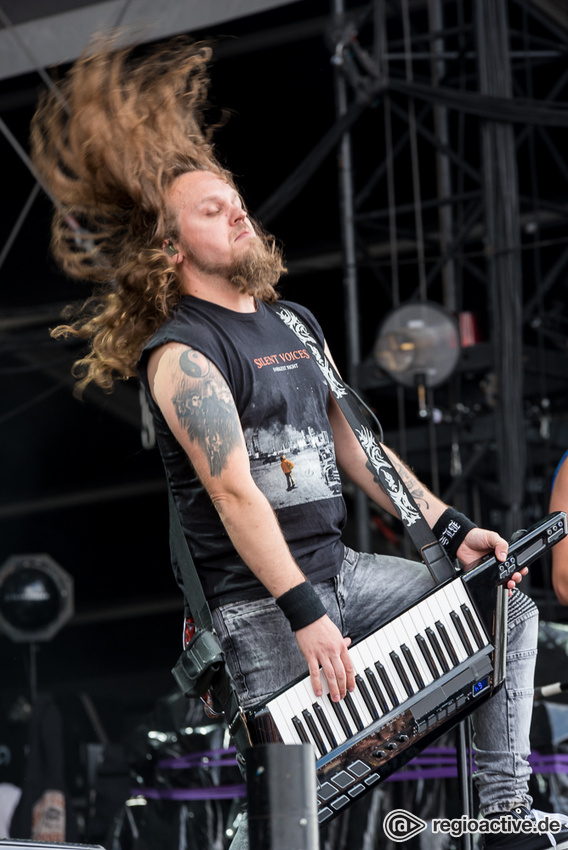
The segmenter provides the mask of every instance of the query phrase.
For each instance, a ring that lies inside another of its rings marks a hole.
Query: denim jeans
[[[533,683],[538,631],[538,612],[533,602],[518,590],[514,590],[509,602],[506,682],[496,695],[479,707],[473,716],[476,775],[481,814],[509,810],[517,804],[532,805],[528,790],[530,740],[529,736],[533,699]],[[213,611],[213,619],[243,707],[247,708],[266,700],[277,690],[307,670],[306,664],[286,619],[272,598],[225,605]],[[435,587],[430,574],[423,563],[385,556],[362,554],[346,549],[340,574],[335,578],[315,585],[329,616],[345,636],[349,636],[355,641],[395,616]],[[245,827],[240,828],[230,850],[244,850],[248,844]]]

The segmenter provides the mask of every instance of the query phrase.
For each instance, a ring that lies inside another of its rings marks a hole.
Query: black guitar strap
[[[274,311],[295,334],[311,354],[329,385],[331,391],[366,454],[370,465],[381,485],[391,500],[400,519],[435,581],[439,583],[455,576],[455,570],[450,559],[428,525],[415,501],[382,447],[369,427],[365,425],[362,405],[352,390],[342,379],[333,365],[326,356],[321,346],[295,313],[287,307],[277,304],[271,306]]]
[[[211,613],[183,530],[171,489],[168,483],[170,530],[170,549],[173,563],[179,567],[183,582],[185,596],[195,624],[195,633],[171,672],[181,691],[188,697],[202,697],[211,687],[222,708],[229,731],[241,756],[251,743],[243,719],[232,678],[227,668],[220,644],[214,629]]]

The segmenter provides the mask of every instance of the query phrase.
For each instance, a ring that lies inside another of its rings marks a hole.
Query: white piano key
[[[388,636],[385,631],[386,626],[385,626],[369,637],[367,648],[369,652],[369,657],[367,665],[376,673],[390,708],[394,708],[395,704],[388,692],[375,666],[376,663],[381,663],[384,669],[399,704],[401,704],[407,697],[406,691],[403,692],[402,684],[392,664],[392,661],[388,655],[390,649],[388,645]]]
[[[436,620],[440,619],[444,602],[440,590],[420,602],[420,607],[422,619],[424,624],[422,632],[433,655],[435,663],[439,667],[442,674],[445,672],[431,644],[427,634],[427,629],[430,629],[437,635],[435,624]],[[453,664],[446,649],[442,643],[441,638],[437,638],[440,645],[442,656],[445,659],[448,669],[452,668]]]
[[[384,664],[385,660],[381,645],[383,638],[383,633],[384,625],[378,630],[356,645],[361,659],[362,670],[369,666],[376,674],[375,662],[379,661]],[[393,708],[393,703],[386,690],[381,680],[380,682],[381,688],[385,693],[386,698],[390,708]],[[400,695],[396,690],[396,686],[397,682],[392,683],[400,703]],[[387,670],[389,676],[392,680],[392,672]]]
[[[388,640],[389,634],[381,634],[381,642],[377,654],[377,662],[381,663],[384,669],[386,675],[396,697],[398,703],[393,703],[392,708],[402,704],[408,699],[408,695],[389,654],[391,650],[388,644]],[[392,699],[389,694],[388,698],[391,703]],[[374,667],[375,671],[378,668]]]
[[[405,684],[391,657],[391,652],[395,652],[400,658],[402,655],[399,644],[398,633],[394,621],[384,626],[384,635],[389,648],[388,651],[389,663],[400,689],[399,701],[403,702],[409,697],[409,693]],[[407,671],[406,665],[403,660],[402,668],[406,674],[412,691],[416,693],[417,687],[409,670]]]
[[[343,724],[345,724],[344,732],[347,740],[353,737],[357,731],[350,714],[347,709],[343,704],[341,700],[332,702],[328,695],[327,699],[330,707],[334,714],[337,712],[337,718],[343,730]]]
[[[382,692],[383,692],[389,708],[393,708],[393,704],[379,675],[375,667],[375,662],[382,661],[382,655],[380,654],[378,638],[376,633],[357,645],[358,652],[361,659],[361,667],[363,672],[368,666],[375,675]],[[379,714],[382,715],[383,711],[378,706]]]
[[[300,705],[293,697],[294,695],[288,692],[286,695],[287,699],[287,708],[289,719],[289,724],[293,731],[295,738],[295,742],[300,742],[299,732],[296,730],[292,721],[295,716],[300,720],[309,740],[313,745],[318,758],[320,754],[314,738],[301,712],[306,708],[306,705]]]
[[[371,718],[371,722],[374,722],[380,719],[380,717],[383,712],[380,706],[364,671],[356,675],[357,688],[363,700]]]
[[[489,642],[485,630],[478,617],[472,603],[468,600],[461,604],[460,608],[475,642],[476,651],[487,647]],[[471,623],[469,618],[471,618]]]
[[[434,597],[427,600],[432,622],[431,627],[437,636],[439,643],[451,669],[455,667],[456,663],[452,658],[449,652],[446,648],[439,634],[435,624],[438,620],[443,624],[450,639],[458,660],[458,664],[465,659],[467,655],[460,640],[458,641],[459,636],[455,632],[454,628],[450,621],[449,614],[449,603],[447,598],[446,587],[444,587]]]
[[[292,714],[288,698],[288,691],[270,701],[267,705],[278,730],[285,744],[295,744],[301,742],[295,729],[292,723],[292,717],[296,715],[296,710]]]
[[[345,732],[332,706],[329,696],[330,692],[328,683],[323,673],[321,677],[322,683],[322,696],[320,699],[320,703],[335,732],[339,743],[348,740],[348,736]],[[355,730],[351,721],[350,715],[346,714],[353,735]],[[313,691],[308,681],[308,685],[313,698]]]
[[[398,620],[396,625],[399,636],[399,646],[406,645],[410,651],[423,682],[422,686],[417,684],[407,659],[402,655],[405,664],[410,674],[410,680],[414,687],[415,691],[419,691],[429,684],[433,679],[432,675],[418,648],[414,639],[417,630],[416,623],[421,620],[417,606],[417,610],[413,609],[404,613]]]
[[[330,690],[324,675],[321,676],[323,696],[320,699],[315,696],[310,678],[303,680],[296,686],[293,696],[294,700],[292,705],[295,705],[301,710],[306,708],[314,714],[313,708],[313,704],[316,703],[320,705],[337,740],[338,745],[348,739],[328,702],[327,695]],[[326,734],[322,731],[322,735]]]
[[[422,675],[425,687],[431,683],[435,678],[424,657],[416,640],[416,635],[420,635],[426,640],[425,630],[428,627],[423,615],[423,608],[419,605],[413,614],[411,620],[412,628],[409,628],[409,634],[408,645],[412,652],[413,656]]]
[[[351,692],[351,697],[363,724],[364,728],[370,725],[374,720],[364,700],[357,687],[355,691]],[[348,651],[354,666],[356,674],[362,675],[366,664],[358,645]]]
[[[305,731],[311,743],[315,744],[313,737],[302,715],[302,710],[307,707],[305,703],[301,703],[295,697],[295,691],[288,691],[282,696],[280,709],[287,719],[287,728],[290,729],[294,739],[294,743],[300,742],[299,734],[292,721],[295,716],[301,721]]]
[[[395,636],[396,645],[392,647],[398,658],[398,662],[405,674],[409,685],[414,694],[420,691],[421,687],[414,676],[412,669],[404,652],[403,646],[408,647],[408,634],[400,628],[400,622],[393,625],[393,632]]]
[[[322,697],[318,698],[314,695],[310,680],[307,680],[308,695],[311,695],[312,705],[317,702],[322,709],[338,744],[343,743],[347,737],[336,716],[330,704],[328,697],[329,691],[329,687],[324,675],[322,675]]]
[[[379,631],[369,636],[363,641],[359,643],[352,649],[349,650],[350,654],[356,649],[360,660],[360,665],[361,669],[357,671],[359,673],[367,667],[372,667],[377,659],[378,645],[377,636],[381,630],[377,630]]]
[[[464,604],[469,608],[472,618],[480,633],[480,635],[484,641],[484,645],[487,645],[487,641],[485,637],[484,630],[479,617],[476,611],[475,607],[470,598],[464,583],[461,580],[454,583],[454,591],[459,599],[459,609]],[[472,637],[477,647],[477,642],[472,631]],[[468,623],[468,629],[470,628]]]
[[[384,683],[380,679],[377,671],[374,665],[365,668],[364,674],[374,702],[377,707],[380,718],[389,712],[389,702],[385,690]]]
[[[469,655],[475,651],[477,644],[473,635],[461,610],[461,606],[463,599],[457,591],[456,587],[452,586],[451,588],[448,588],[448,599],[452,602],[451,609],[459,618],[461,625],[463,626],[465,635],[471,647],[472,652],[471,653],[466,650],[466,654]],[[459,637],[460,641],[463,646],[463,642],[452,617],[451,621]]]
[[[455,583],[454,590],[457,598],[456,609],[460,616],[461,620],[464,625],[473,648],[476,652],[480,648],[478,644],[476,636],[462,610],[462,605],[466,605],[469,610],[470,614],[482,640],[483,646],[487,646],[487,641],[484,629],[462,581]]]
[[[454,591],[452,583],[447,588],[446,597],[448,604],[446,615],[446,620],[448,632],[451,636],[452,642],[456,650],[460,662],[466,660],[469,656],[467,651],[464,646],[458,630],[450,615],[452,611],[456,611],[456,613],[460,614],[458,599]]]
[[[431,609],[431,625],[429,626],[434,636],[440,653],[445,662],[446,667],[441,671],[445,673],[455,667],[455,663],[440,636],[436,627],[436,621],[443,621],[443,620],[440,610]],[[430,638],[428,637],[429,644],[431,647]],[[442,664],[439,660],[438,664]]]

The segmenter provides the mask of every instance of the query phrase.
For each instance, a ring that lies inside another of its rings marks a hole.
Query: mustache
[[[244,224],[240,228],[234,239],[234,242],[240,237],[242,233],[247,232],[250,234],[251,238],[258,238],[256,233],[255,233],[253,228]]]
[[[229,277],[232,283],[239,287],[240,292],[251,295],[258,300],[274,303],[279,297],[275,287],[281,276],[286,272],[281,253],[273,243],[268,247],[258,236],[250,246],[250,250],[243,256],[236,259],[230,270]]]

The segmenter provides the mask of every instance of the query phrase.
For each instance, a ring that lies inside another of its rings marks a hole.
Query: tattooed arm
[[[366,455],[353,431],[347,422],[336,400],[330,395],[328,413],[334,436],[335,449],[338,464],[354,483],[362,489],[371,500],[391,514],[397,516],[396,511],[390,499],[380,485],[376,474],[371,468]],[[384,450],[415,501],[431,529],[448,506],[425,487],[392,450],[382,444]],[[485,554],[495,551],[499,560],[505,560],[508,548],[506,541],[495,532],[486,529],[474,528],[466,536],[457,552],[459,560],[466,565],[476,561]],[[507,585],[511,590],[527,571],[525,568],[522,573],[515,573]],[[328,350],[326,355],[331,359]]]
[[[237,551],[250,569],[275,598],[306,580],[292,557],[270,504],[252,479],[248,455],[237,410],[229,387],[217,368],[201,353],[177,343],[169,343],[151,353],[148,372],[152,394],[174,435],[187,454],[196,472],[207,491]],[[332,695],[337,699],[354,686],[354,671],[347,652],[350,639],[344,638],[328,617],[323,616],[310,625],[297,631],[296,638],[308,664],[315,693],[321,695],[319,668],[323,667]]]
[[[371,468],[366,455],[350,426],[345,419],[335,399],[330,395],[329,416],[332,427],[338,464],[354,483],[362,489],[370,499],[395,517],[397,514],[391,500],[380,485],[376,474]],[[406,486],[431,528],[447,507],[442,501],[435,496],[423,485],[394,452],[382,443],[383,449]]]
[[[273,555],[279,548],[280,532],[270,505],[255,485],[250,474],[248,455],[237,412],[229,387],[215,366],[201,353],[176,343],[169,343],[150,358],[149,371],[154,398],[160,407],[172,432],[187,454],[198,476],[205,487],[235,546],[247,564],[274,596],[278,596],[305,579],[291,557],[281,553],[277,560]]]

